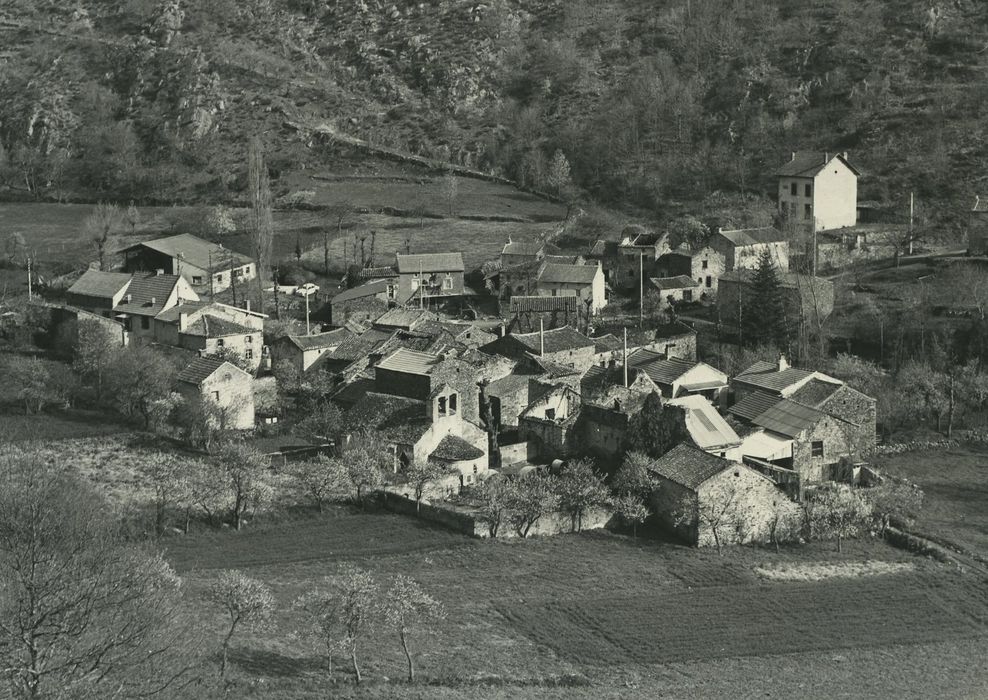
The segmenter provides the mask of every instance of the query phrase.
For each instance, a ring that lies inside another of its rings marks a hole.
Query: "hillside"
[[[243,185],[245,135],[262,134],[280,195],[291,189],[279,176],[311,169],[337,174],[372,174],[397,167],[366,155],[366,144],[503,176],[527,188],[568,193],[565,164],[582,193],[659,219],[719,193],[771,194],[771,171],[792,149],[847,150],[865,173],[861,196],[900,208],[911,190],[941,220],[985,184],[988,4],[972,0],[931,3],[927,0],[656,0],[517,0],[413,2],[278,0],[83,0],[66,10],[65,3],[11,0],[0,11],[0,147],[0,170],[12,196],[138,199],[142,201],[237,200]]]

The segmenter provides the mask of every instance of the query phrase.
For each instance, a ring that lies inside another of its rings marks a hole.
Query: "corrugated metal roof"
[[[707,399],[698,395],[691,395],[670,400],[667,405],[678,406],[687,410],[686,425],[693,441],[702,449],[711,449],[739,444],[741,440],[734,430]]]
[[[740,418],[750,421],[760,415],[780,401],[779,396],[756,390],[749,394],[729,408],[728,412]]]
[[[131,274],[107,272],[95,270],[87,270],[67,291],[68,293],[110,299],[130,283]]]
[[[796,437],[804,430],[814,425],[826,415],[822,412],[787,399],[783,399],[752,420],[753,423],[766,429],[790,437]]]
[[[464,271],[464,265],[461,252],[443,253],[401,254],[396,254],[396,264],[399,273],[437,272]]]
[[[579,265],[553,264],[545,264],[537,280],[542,283],[559,284],[563,283],[572,284],[592,284],[599,271],[599,267],[595,265]]]
[[[691,490],[695,490],[706,481],[712,477],[729,468],[741,466],[724,459],[710,454],[700,449],[683,443],[675,447],[658,459],[649,467],[649,471]]]
[[[679,275],[672,277],[660,278],[656,277],[650,278],[650,282],[659,290],[669,290],[695,288],[701,286],[699,282],[686,275]]]
[[[439,361],[439,357],[437,355],[400,348],[390,355],[379,362],[377,368],[412,374],[428,375]]]

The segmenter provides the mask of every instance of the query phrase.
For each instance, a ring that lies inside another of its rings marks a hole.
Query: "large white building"
[[[794,152],[790,161],[781,166],[776,173],[779,180],[779,210],[784,219],[808,226],[815,223],[817,232],[854,226],[857,222],[857,179],[860,172],[850,164],[845,153]]]

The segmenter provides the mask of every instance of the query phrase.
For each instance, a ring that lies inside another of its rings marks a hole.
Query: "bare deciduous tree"
[[[262,304],[265,279],[270,279],[271,257],[273,238],[272,198],[268,172],[263,153],[263,146],[259,138],[255,137],[250,140],[248,151],[248,193],[250,205],[247,218],[247,227],[257,268],[258,301]]]
[[[90,240],[96,253],[100,270],[105,271],[109,269],[109,256],[111,244],[111,237],[118,232],[123,218],[117,205],[99,202],[84,222],[84,229],[87,236]]]

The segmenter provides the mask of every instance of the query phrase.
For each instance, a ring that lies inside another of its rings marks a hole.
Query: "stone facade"
[[[390,308],[386,293],[382,293],[339,302],[330,302],[331,313],[330,317],[333,324],[337,326],[343,326],[349,321],[372,322],[384,314]]]
[[[203,380],[198,386],[185,382],[178,382],[177,391],[187,401],[207,401],[217,406],[222,416],[220,428],[242,430],[253,429],[255,422],[255,408],[252,376],[229,363],[224,363],[221,367]]]
[[[685,275],[696,281],[701,287],[695,293],[711,296],[716,294],[720,276],[726,271],[726,259],[724,253],[710,246],[706,246],[695,251],[686,252],[678,250],[663,256],[658,263],[658,275],[662,277],[670,277],[680,275]]]

